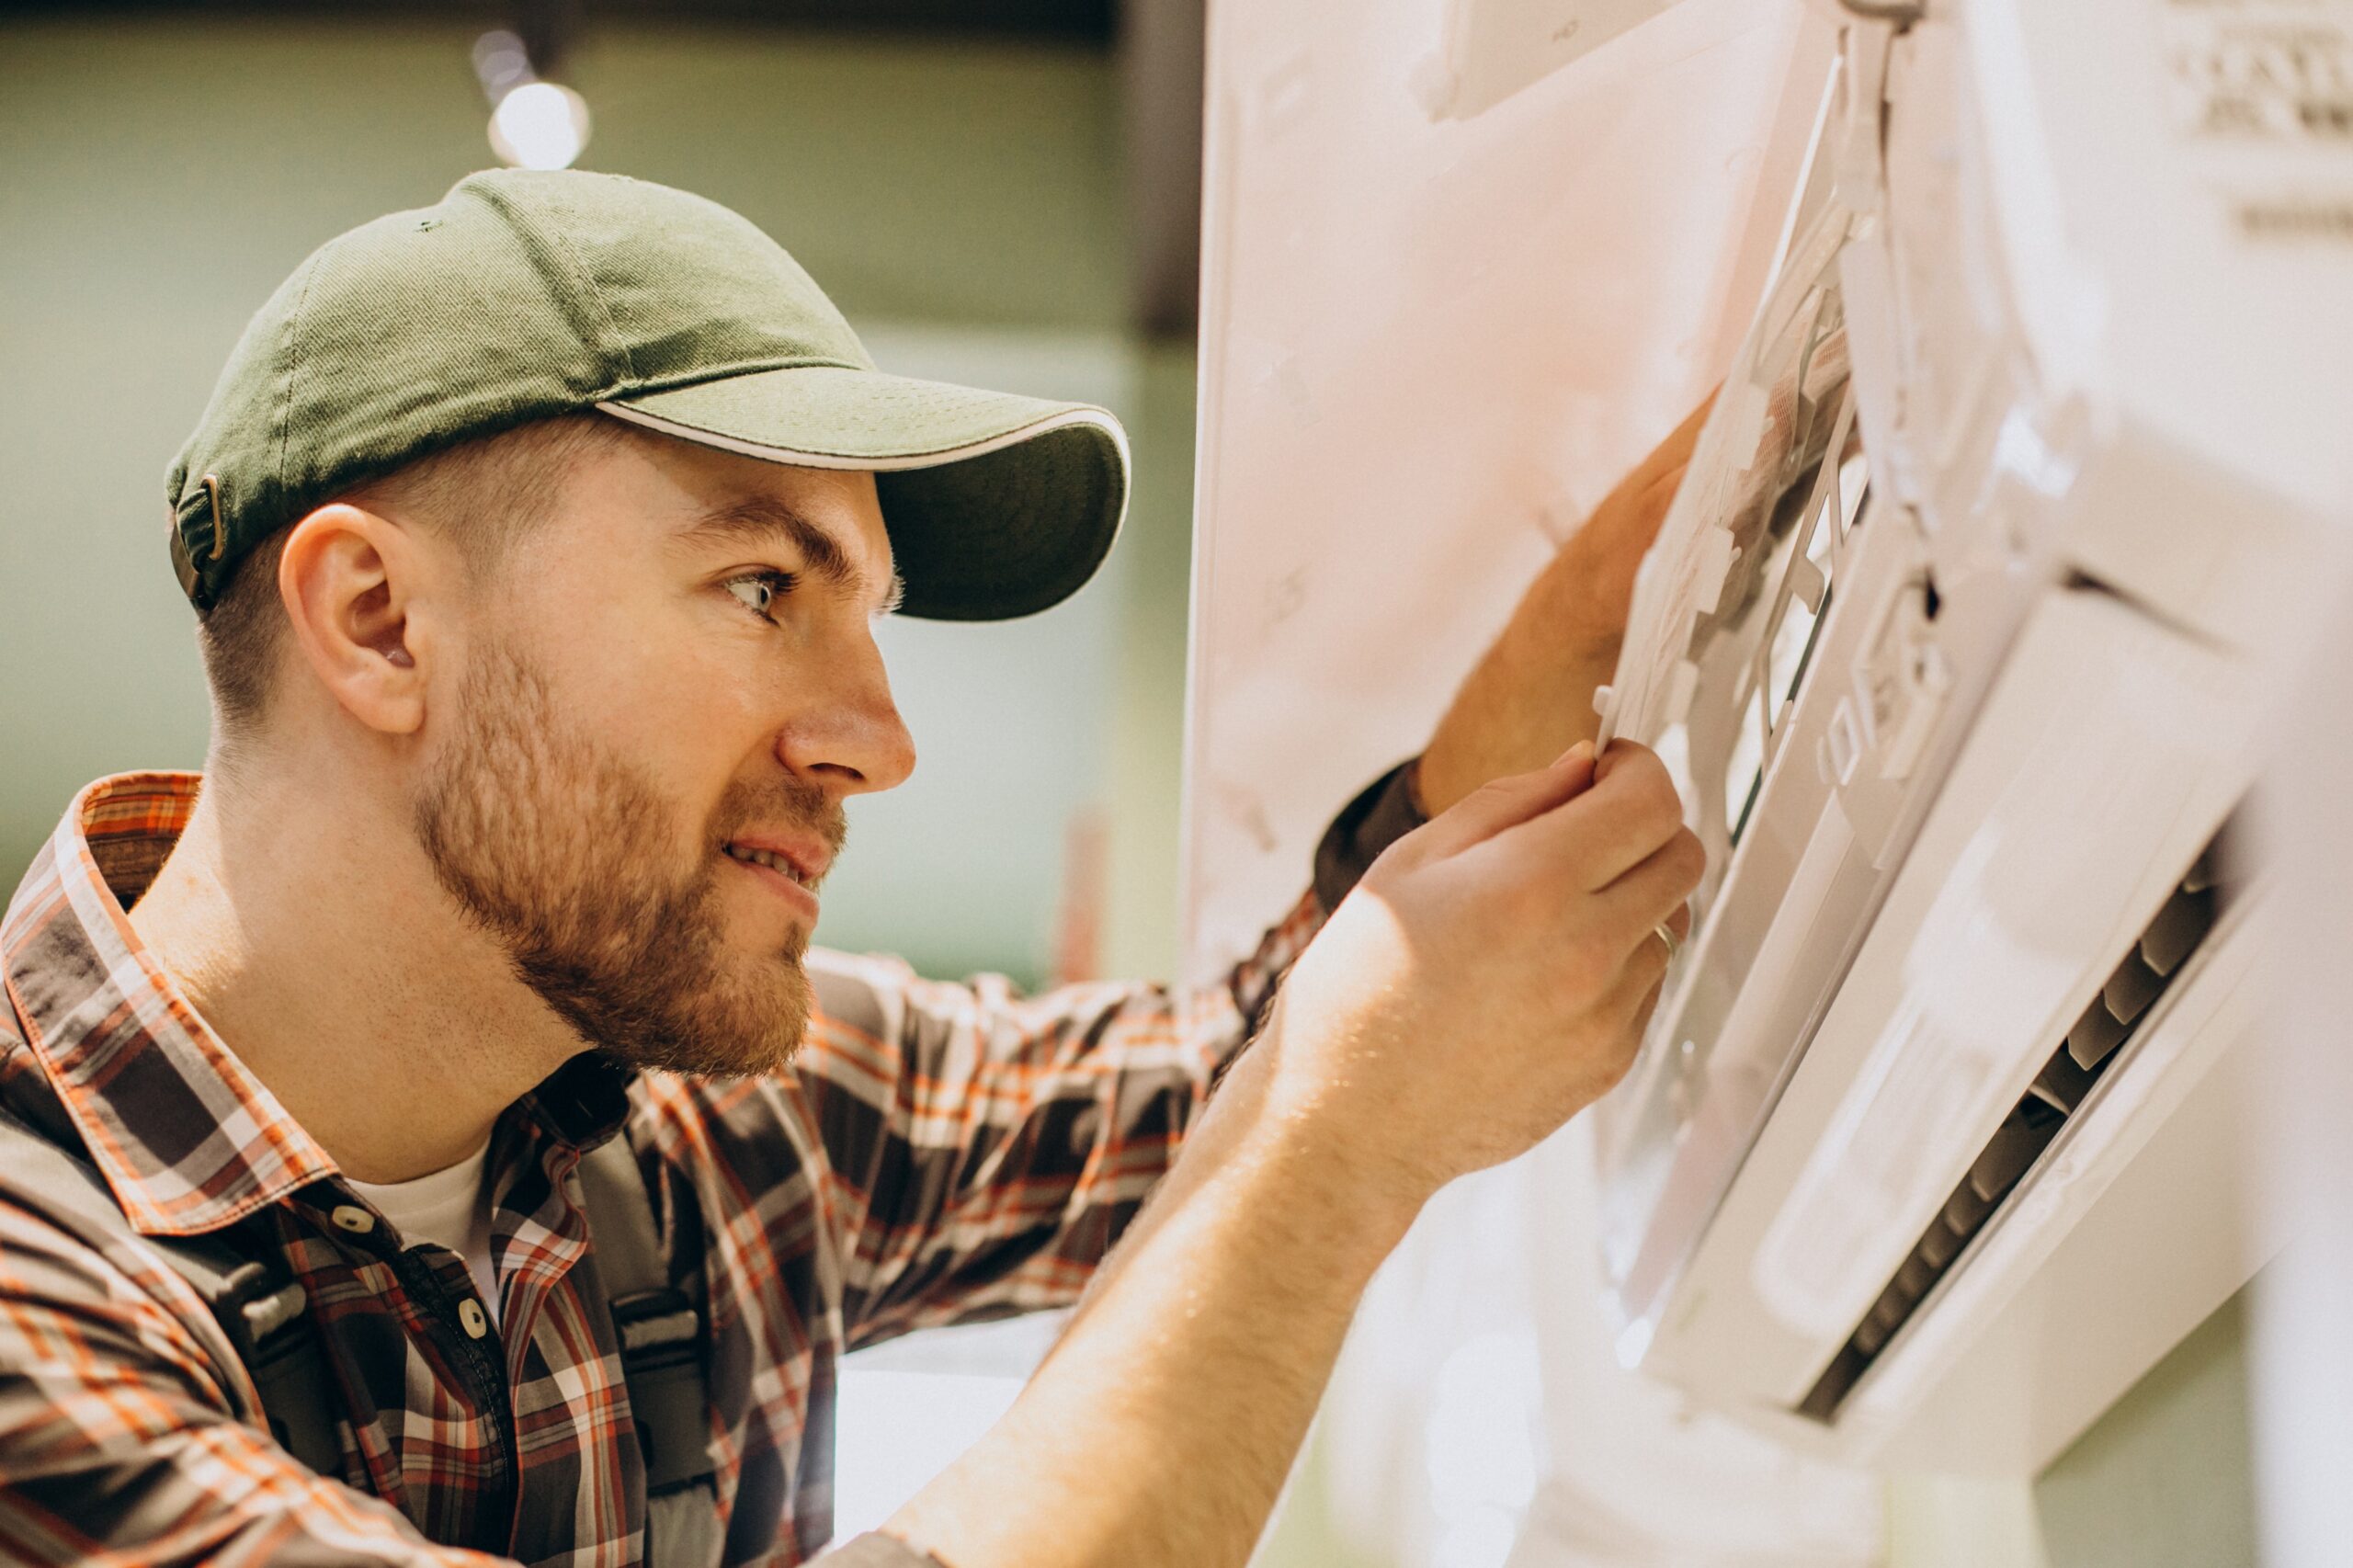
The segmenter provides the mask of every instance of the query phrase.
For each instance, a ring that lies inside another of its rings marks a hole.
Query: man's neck
[[[129,918],[142,943],[223,1042],[351,1177],[378,1184],[405,1180],[454,1165],[480,1147],[500,1111],[580,1049],[578,1039],[517,979],[497,947],[459,915],[391,801],[358,801],[331,780],[239,779],[210,778],[185,834]]]

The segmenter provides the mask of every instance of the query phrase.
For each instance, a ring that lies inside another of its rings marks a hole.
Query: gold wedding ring
[[[1662,921],[1654,927],[1654,932],[1665,945],[1668,961],[1672,962],[1679,950],[1679,943],[1668,922]]]

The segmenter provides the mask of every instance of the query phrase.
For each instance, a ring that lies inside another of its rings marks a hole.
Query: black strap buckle
[[[212,1303],[214,1313],[254,1381],[272,1435],[283,1449],[318,1473],[333,1476],[340,1472],[341,1451],[322,1354],[306,1314],[307,1297],[302,1286],[283,1270],[257,1261],[246,1261],[229,1272]]]
[[[702,1313],[686,1292],[674,1288],[639,1293],[613,1301],[612,1313],[645,1468],[649,1496],[714,1479],[716,1468],[709,1455],[709,1405],[701,1363],[704,1337]]]

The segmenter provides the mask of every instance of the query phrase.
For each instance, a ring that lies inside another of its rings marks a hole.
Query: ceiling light
[[[540,70],[549,68],[555,56],[554,45],[543,38],[537,51],[514,31],[495,30],[479,37],[471,51],[475,73],[493,108],[488,136],[494,152],[506,165],[551,170],[569,166],[578,158],[588,139],[591,119],[585,100],[572,88],[540,78]]]
[[[584,149],[590,129],[588,108],[577,91],[555,83],[535,80],[512,88],[500,98],[492,117],[489,134],[493,149],[509,165],[536,169],[556,169],[570,166]]]

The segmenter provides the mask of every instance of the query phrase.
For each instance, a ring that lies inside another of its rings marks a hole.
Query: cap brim
[[[829,365],[749,372],[597,403],[598,409],[633,424],[708,447],[791,465],[873,472],[899,574],[905,586],[903,613],[941,619],[997,619],[1029,614],[1061,602],[1087,580],[1108,554],[1124,514],[1129,486],[1127,440],[1116,417],[1099,409]]]

